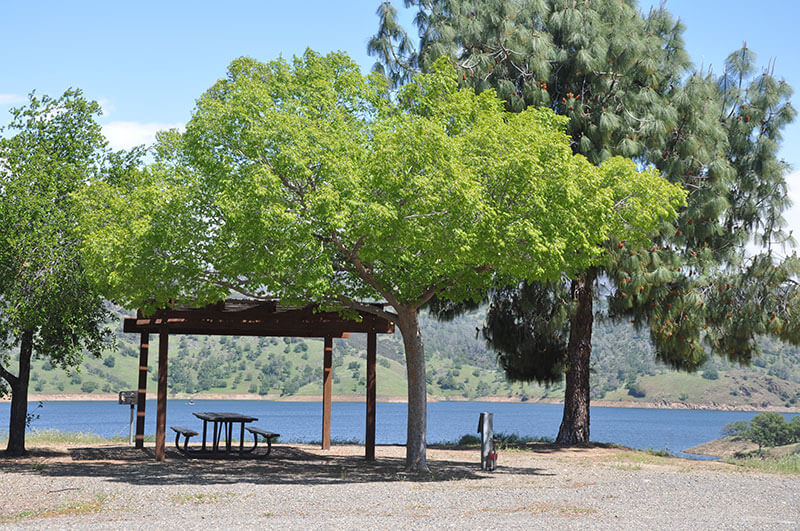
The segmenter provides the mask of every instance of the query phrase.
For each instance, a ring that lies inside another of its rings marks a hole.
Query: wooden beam
[[[157,406],[156,438],[155,455],[156,461],[163,461],[165,458],[165,451],[166,447],[165,442],[167,387],[168,365],[168,345],[169,331],[166,325],[162,325],[159,334],[159,360],[158,373]]]
[[[323,375],[323,397],[322,442],[322,449],[326,450],[330,449],[331,443],[331,411],[332,389],[332,344],[333,342],[331,337],[324,337],[324,344]]]
[[[149,333],[142,333],[140,337],[140,347],[137,402],[137,415],[136,426],[135,447],[139,449],[143,449],[145,424],[146,390],[148,367],[149,337]]]
[[[367,373],[366,384],[366,423],[365,446],[365,457],[367,461],[375,461],[376,409],[376,333],[369,333],[367,339],[367,360],[366,369]]]
[[[260,303],[253,301],[230,300],[200,308],[172,308],[159,310],[146,318],[140,311],[135,318],[124,319],[123,331],[131,333],[158,333],[161,326],[167,323],[171,334],[263,336],[288,337],[341,337],[348,333],[393,333],[395,327],[392,322],[370,313],[360,312],[361,320],[345,319],[335,312],[318,312],[313,305],[302,308],[278,308],[275,303]]]

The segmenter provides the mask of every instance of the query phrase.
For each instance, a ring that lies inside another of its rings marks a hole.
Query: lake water
[[[675,410],[591,407],[591,441],[611,442],[634,448],[666,449],[673,454],[688,457],[682,450],[720,437],[720,430],[727,423],[739,420],[749,420],[757,413],[698,410]],[[479,402],[433,402],[428,404],[428,443],[455,442],[464,434],[476,434],[479,412],[493,412],[495,433],[555,438],[561,421],[562,406],[553,404]],[[192,411],[235,411],[258,417],[256,425],[281,433],[281,442],[309,442],[321,440],[322,406],[320,402],[300,402],[196,400],[193,405],[184,400],[168,400],[167,425],[200,426],[201,422],[192,415]],[[107,437],[128,435],[130,407],[112,402],[53,401],[36,408],[37,402],[29,403],[30,412],[40,416],[33,423],[31,429],[55,429],[63,431],[91,432]],[[365,430],[365,404],[360,402],[333,402],[331,435],[334,440],[363,442]],[[377,407],[376,440],[377,444],[405,444],[407,406],[403,403],[379,403]],[[156,401],[147,401],[146,434],[155,434]],[[9,414],[10,404],[4,401],[0,406],[0,429],[4,431]]]

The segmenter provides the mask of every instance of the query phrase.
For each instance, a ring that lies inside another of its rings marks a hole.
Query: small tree
[[[231,63],[227,76],[204,93],[184,136],[162,134],[157,164],[138,181],[112,187],[100,183],[84,196],[88,209],[84,222],[93,271],[110,296],[130,306],[165,304],[167,300],[199,302],[224,298],[231,289],[256,298],[278,297],[289,303],[315,301],[344,311],[361,310],[395,321],[403,335],[408,375],[408,410],[407,469],[426,470],[426,370],[418,310],[437,293],[458,301],[486,292],[496,275],[541,280],[558,278],[562,272],[589,267],[602,257],[600,243],[612,233],[640,240],[663,218],[672,217],[684,194],[651,171],[637,172],[632,161],[611,158],[600,168],[572,154],[562,128],[565,122],[546,109],[509,114],[492,91],[459,90],[455,69],[445,59],[392,95],[378,77],[364,78],[354,63],[338,53],[323,58],[310,51],[290,65],[283,60],[265,64],[242,58]],[[358,301],[384,300],[392,310]]]
[[[109,335],[103,326],[107,315],[102,299],[88,282],[79,248],[80,240],[75,230],[76,204],[71,195],[90,179],[105,172],[103,152],[105,143],[95,119],[100,113],[99,105],[84,99],[79,91],[70,90],[58,99],[31,95],[26,106],[12,110],[12,121],[6,129],[9,135],[0,138],[0,376],[9,386],[0,385],[0,395],[10,389],[12,397],[7,453],[13,456],[24,455],[28,388],[32,356],[45,357],[48,363],[66,368],[78,365],[84,352],[98,356]],[[11,372],[12,350],[18,353],[18,368],[16,374]]]
[[[738,438],[747,438],[747,434],[749,429],[749,421],[733,421],[735,422],[728,423],[723,426],[721,432],[723,436]]]
[[[783,416],[775,412],[766,412],[756,415],[751,419],[747,433],[747,438],[758,444],[760,449],[765,446],[769,447],[787,444],[792,440],[789,425]]]
[[[792,436],[792,442],[800,442],[800,415],[795,415],[788,423],[791,436]]]

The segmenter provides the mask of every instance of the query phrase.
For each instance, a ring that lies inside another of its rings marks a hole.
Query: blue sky
[[[22,102],[30,90],[57,96],[70,86],[83,89],[87,97],[100,101],[105,111],[102,121],[106,135],[115,148],[150,142],[156,130],[184,124],[189,118],[196,98],[224,73],[229,61],[241,55],[264,60],[301,54],[307,46],[321,52],[345,50],[367,72],[374,60],[366,55],[366,43],[376,28],[378,0],[351,0],[344,2],[313,0],[293,2],[263,1],[151,1],[127,2],[53,1],[27,2],[0,0],[0,124],[8,123],[7,109]],[[665,0],[666,7],[687,25],[685,39],[693,60],[720,71],[726,55],[746,42],[758,55],[760,64],[776,59],[775,73],[800,91],[800,50],[796,36],[800,14],[800,2],[793,0]],[[796,206],[787,219],[800,232],[800,119],[786,130],[781,156],[794,166],[789,181]],[[644,9],[655,3],[644,0],[640,3]]]

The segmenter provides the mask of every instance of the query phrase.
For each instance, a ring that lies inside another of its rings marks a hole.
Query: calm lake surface
[[[688,457],[682,450],[720,437],[720,430],[727,423],[739,420],[749,420],[757,413],[698,410],[675,410],[591,407],[591,440],[599,442],[612,442],[634,448],[666,449],[673,454]],[[477,402],[433,402],[428,404],[428,443],[455,442],[464,434],[476,434],[479,412],[492,412],[494,416],[494,432],[499,433],[555,438],[561,421],[562,406],[555,404]],[[260,418],[254,424],[279,433],[283,442],[309,442],[321,440],[322,406],[320,402],[295,402],[208,400],[195,400],[193,405],[186,400],[170,399],[167,408],[167,426],[176,425],[199,428],[203,423],[191,414],[195,411],[229,411],[243,413]],[[37,409],[38,402],[29,403],[29,412],[40,416],[33,423],[31,429],[55,429],[63,431],[91,432],[107,437],[128,435],[131,407],[113,402],[54,401],[44,403]],[[365,429],[365,404],[358,402],[333,402],[331,435],[334,440],[363,442]],[[378,403],[377,408],[376,440],[378,444],[405,444],[407,406],[403,403]],[[155,434],[156,401],[147,401],[146,434]],[[0,406],[0,429],[6,431],[10,403],[4,401]],[[168,441],[173,433],[168,428]]]

